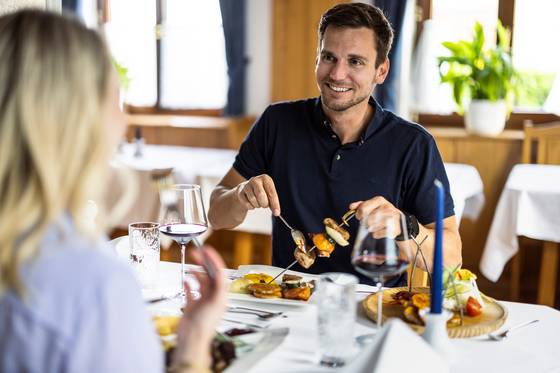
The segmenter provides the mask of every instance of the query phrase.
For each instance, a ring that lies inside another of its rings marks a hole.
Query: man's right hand
[[[270,208],[274,216],[280,215],[280,204],[273,180],[269,175],[263,174],[251,178],[239,184],[236,188],[236,193],[238,201],[248,210],[251,210],[257,208]]]

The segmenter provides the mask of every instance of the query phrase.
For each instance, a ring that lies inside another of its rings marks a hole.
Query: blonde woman
[[[101,198],[105,183],[105,172],[112,152],[125,129],[125,121],[118,105],[118,85],[106,47],[97,33],[87,29],[75,20],[47,12],[27,10],[0,17],[0,357],[0,372],[159,372],[163,370],[162,352],[133,274],[103,247],[102,237],[88,226],[84,217],[88,198]],[[215,251],[208,249],[205,255],[217,269],[216,279],[212,284],[204,277],[200,277],[202,297],[197,301],[191,300],[181,324],[179,344],[175,358],[174,371],[207,371],[209,364],[210,342],[216,325],[225,307],[225,293],[222,273],[223,263]]]

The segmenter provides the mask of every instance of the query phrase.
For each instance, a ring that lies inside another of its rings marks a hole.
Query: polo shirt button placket
[[[340,154],[337,154],[336,159],[337,161],[341,159],[341,158]]]

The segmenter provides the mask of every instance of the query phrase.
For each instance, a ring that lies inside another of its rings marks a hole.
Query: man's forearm
[[[210,206],[208,213],[208,217],[212,228],[217,230],[222,229],[230,229],[234,228],[243,222],[247,214],[247,210],[238,200],[236,187],[230,189],[222,186],[217,186],[211,195]]]
[[[443,253],[444,251],[443,263],[444,267],[454,268],[462,263],[462,246],[459,233],[452,229],[443,229]],[[435,229],[434,229],[420,225],[419,233],[416,238],[417,243],[422,242],[426,236],[426,240],[422,243],[421,248],[423,254],[428,268],[431,271],[433,264],[433,260],[435,236]],[[410,242],[412,253],[411,252],[412,257],[409,259],[413,260],[416,252],[416,245],[412,241]],[[417,259],[417,265],[421,268],[426,269],[423,261],[419,256]]]

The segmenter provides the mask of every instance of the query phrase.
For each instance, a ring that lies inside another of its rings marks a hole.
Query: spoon
[[[299,248],[306,252],[305,238],[303,233],[302,232],[291,227],[284,218],[280,215],[278,216],[280,219],[290,230],[291,234],[293,240]]]
[[[501,341],[507,338],[512,331],[529,325],[540,321],[537,319],[531,321],[520,324],[512,327],[498,334],[488,334],[489,338],[495,341]]]

